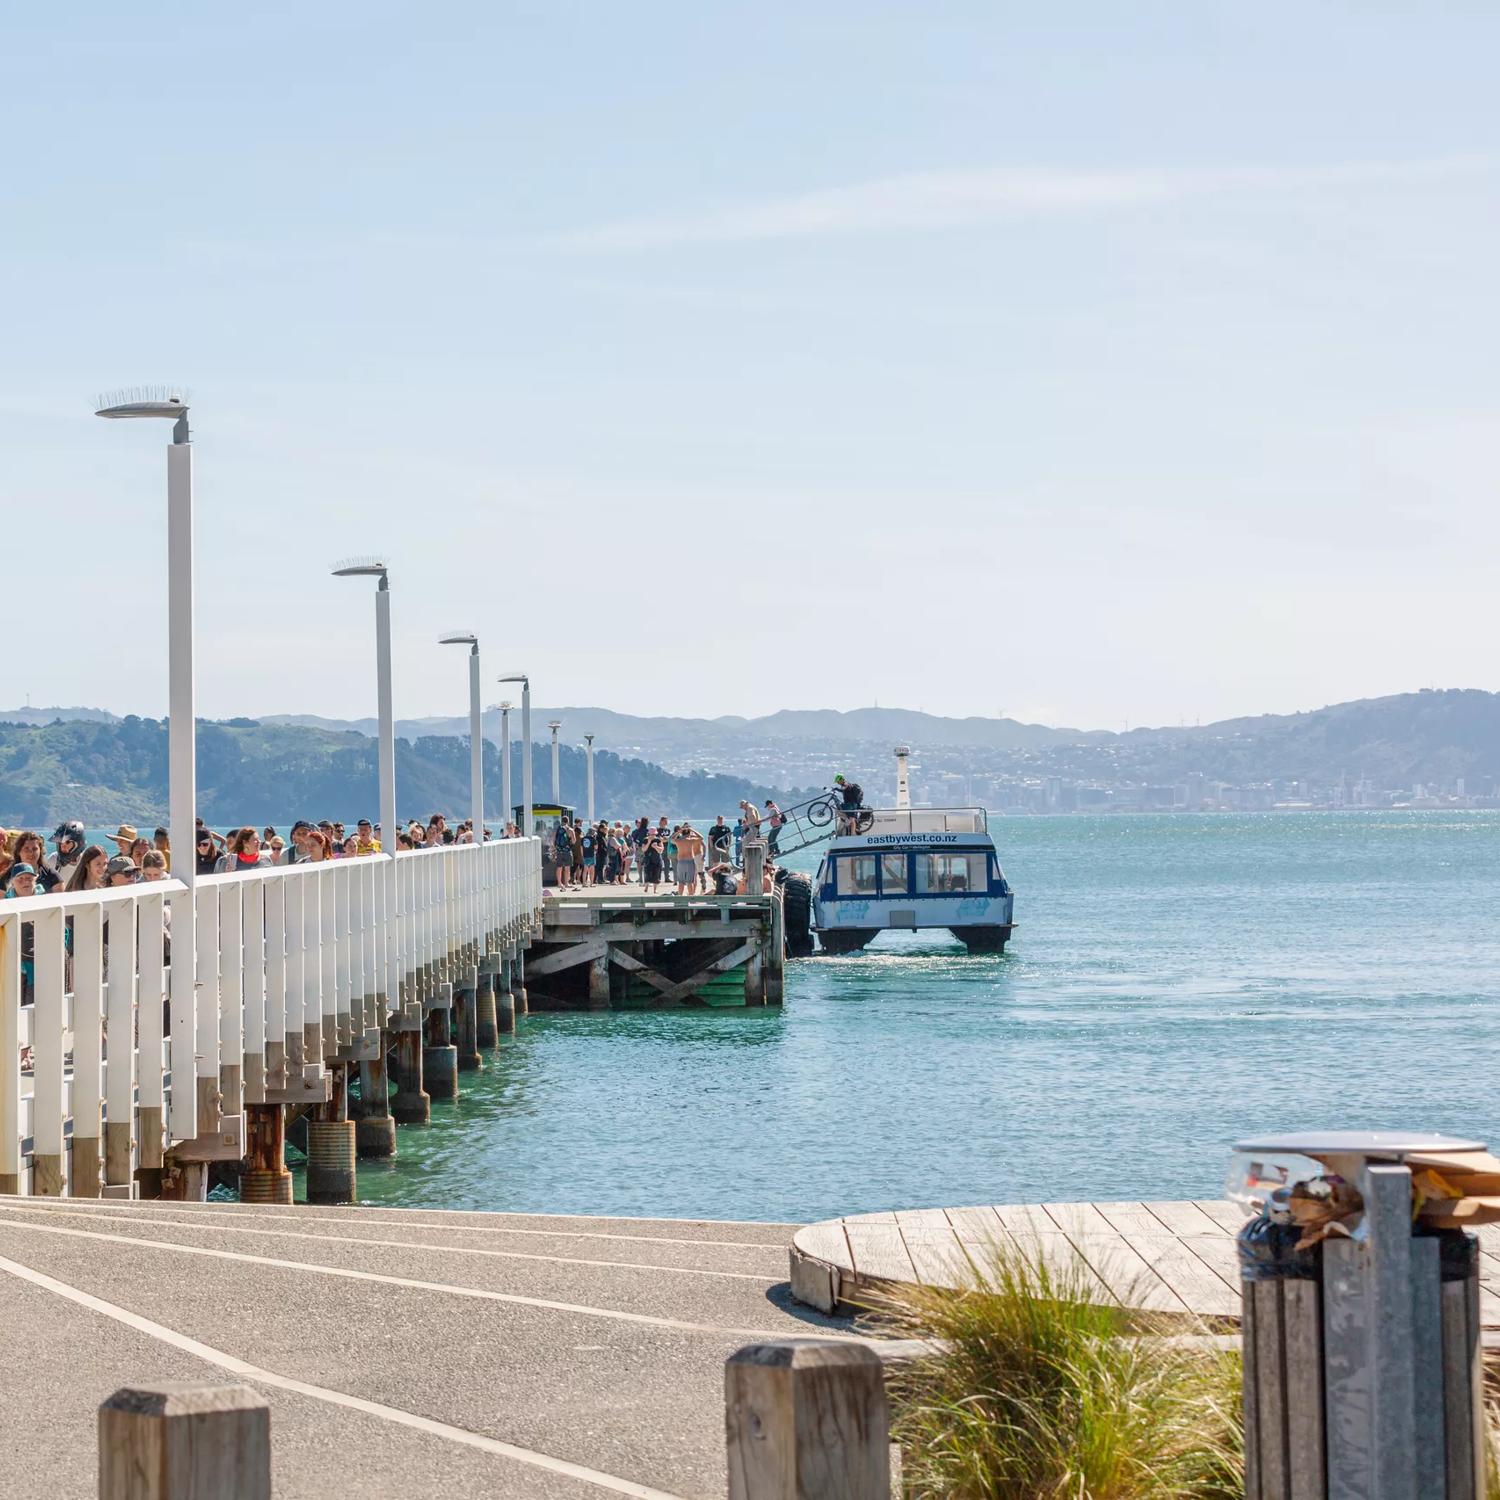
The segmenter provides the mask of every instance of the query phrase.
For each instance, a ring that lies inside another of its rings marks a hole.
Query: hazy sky
[[[138,381],[181,381],[193,394],[198,498],[200,713],[373,711],[370,590],[326,576],[336,557],[384,548],[393,561],[398,713],[460,711],[467,688],[461,653],[432,643],[446,627],[478,629],[489,673],[528,667],[541,700],[685,715],[879,703],[1105,727],[1283,710],[1431,684],[1500,687],[1494,651],[1500,426],[1499,10],[1489,4],[945,3],[366,3],[161,10],[89,3],[9,14],[0,120],[9,143],[0,202],[0,500],[11,581],[0,703],[82,703],[155,714],[165,709],[164,427],[101,424],[90,415],[95,392]]]

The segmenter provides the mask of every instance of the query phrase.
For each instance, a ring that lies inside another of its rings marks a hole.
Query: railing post
[[[172,1383],[122,1387],[100,1406],[98,1414],[98,1498],[106,1500],[271,1500],[270,1415],[268,1400],[247,1386]]]
[[[796,1339],[744,1346],[728,1359],[724,1373],[729,1500],[890,1500],[889,1410],[882,1363],[875,1351],[860,1343],[819,1339]]]

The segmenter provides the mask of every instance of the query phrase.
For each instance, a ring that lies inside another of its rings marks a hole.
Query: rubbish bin
[[[1247,1500],[1484,1500],[1485,1486],[1477,1240],[1466,1228],[1500,1220],[1500,1162],[1478,1141],[1423,1133],[1329,1131],[1259,1137],[1237,1143],[1227,1191],[1254,1215],[1239,1235],[1242,1286]]]

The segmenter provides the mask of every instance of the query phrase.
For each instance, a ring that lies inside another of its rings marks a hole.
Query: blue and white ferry
[[[1013,932],[1014,895],[1003,873],[983,808],[911,808],[906,765],[908,749],[898,746],[897,808],[861,810],[857,818],[846,818],[823,855],[813,888],[813,928],[822,951],[837,954],[857,952],[883,931],[947,928],[974,953],[1001,953]]]

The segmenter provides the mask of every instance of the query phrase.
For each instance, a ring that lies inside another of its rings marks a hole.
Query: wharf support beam
[[[390,1107],[396,1124],[427,1124],[431,1117],[431,1099],[424,1087],[423,1048],[423,1034],[418,1021],[413,1017],[403,1019],[396,1032],[397,1090]]]
[[[240,1175],[240,1199],[245,1203],[290,1205],[293,1201],[292,1175],[285,1167],[285,1106],[278,1104],[246,1105],[247,1121],[247,1152]]]
[[[347,1117],[347,1063],[336,1062],[329,1065],[333,1096],[329,1103],[314,1107],[307,1131],[307,1198],[309,1203],[342,1204],[356,1202],[356,1124]]]
[[[783,929],[779,894],[772,892],[727,896],[649,896],[631,887],[579,896],[550,897],[545,903],[539,944],[527,961],[534,1005],[539,1009],[566,1010],[640,1009],[690,1005],[725,1007],[777,1005],[782,1001]]]
[[[496,990],[498,960],[485,960],[485,964],[494,964],[494,968],[481,966],[477,999],[475,1034],[476,1049],[482,1051],[495,1049],[499,1042]]]
[[[439,986],[425,1018],[425,1043],[422,1060],[423,1074],[428,1095],[433,1099],[456,1099],[459,1093],[458,1074],[458,1048],[452,1044],[451,1023],[452,985],[444,984]]]
[[[390,1038],[382,1032],[375,1058],[360,1063],[360,1112],[355,1121],[357,1155],[363,1159],[381,1159],[395,1156],[397,1149],[396,1122],[391,1113],[387,1057],[391,1043]]]

